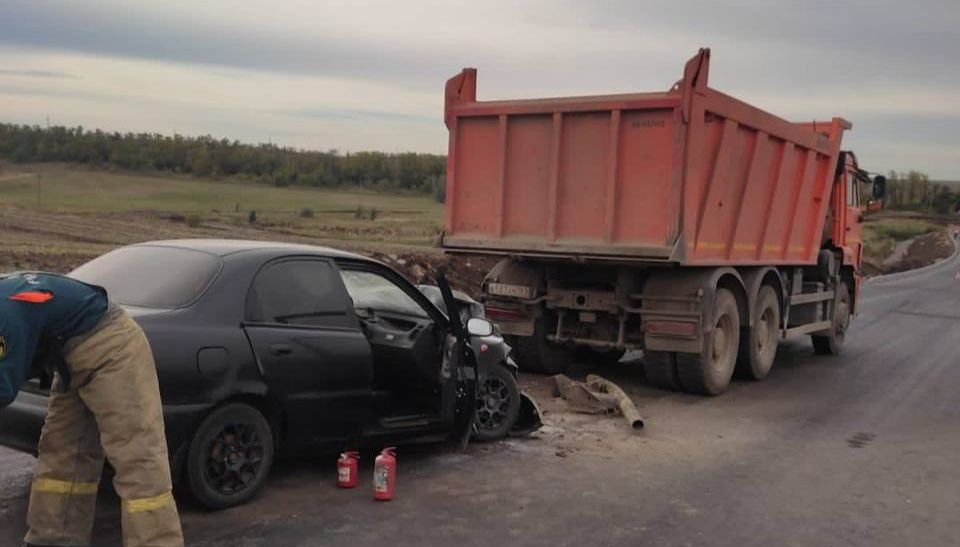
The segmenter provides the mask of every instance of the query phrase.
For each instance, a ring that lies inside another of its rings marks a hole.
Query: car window
[[[123,305],[163,309],[171,309],[186,306],[198,298],[212,282],[222,266],[222,260],[217,256],[197,250],[161,246],[143,245],[120,248],[90,261],[71,272],[70,277],[105,288],[112,301]]]
[[[428,318],[427,312],[411,297],[401,288],[391,280],[377,273],[367,271],[349,270],[342,270],[341,275],[346,289],[353,301],[355,308],[359,310],[369,310],[390,312],[400,314]]]
[[[248,295],[246,305],[246,319],[251,322],[272,323],[308,326],[330,325],[330,317],[346,317],[348,304],[333,266],[327,262],[316,260],[290,260],[269,265],[258,274]]]

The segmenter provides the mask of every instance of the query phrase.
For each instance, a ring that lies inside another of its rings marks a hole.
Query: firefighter
[[[171,479],[157,376],[152,353],[143,331],[122,309],[109,303],[106,290],[58,275],[43,273],[19,273],[0,278],[0,409],[11,403],[24,381],[39,374],[39,352],[52,357],[42,359],[55,369],[48,411],[38,446],[38,462],[31,490],[28,512],[26,544],[38,546],[90,545],[97,492],[105,458],[115,470],[114,486],[122,501],[122,530],[124,546],[183,546],[183,539],[177,509],[171,493]]]

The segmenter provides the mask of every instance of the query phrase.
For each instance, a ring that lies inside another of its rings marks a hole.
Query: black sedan
[[[290,451],[312,448],[334,450],[366,444],[476,437],[485,440],[502,437],[513,429],[521,411],[535,413],[535,407],[522,403],[509,350],[488,321],[455,313],[450,318],[401,275],[381,263],[353,254],[314,246],[230,240],[184,240],[147,243],[120,248],[87,263],[69,275],[105,287],[113,300],[127,309],[147,333],[157,364],[174,476],[185,480],[200,503],[216,509],[247,502],[264,483],[278,448]],[[47,404],[43,382],[33,381],[0,416],[0,444],[34,453]],[[439,279],[445,309],[459,306],[445,282]],[[535,415],[521,422],[539,423]]]

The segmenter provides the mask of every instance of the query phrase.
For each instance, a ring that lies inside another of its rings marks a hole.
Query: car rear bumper
[[[47,411],[48,399],[46,395],[25,391],[21,391],[11,405],[0,411],[0,445],[19,451],[36,455],[38,442]],[[167,441],[171,454],[176,454],[181,447],[190,441],[199,422],[213,405],[209,404],[195,404],[191,405],[164,405],[164,417]]]
[[[13,402],[6,408],[0,411],[0,445],[20,451],[36,455],[37,445],[47,409],[47,395],[21,391]]]

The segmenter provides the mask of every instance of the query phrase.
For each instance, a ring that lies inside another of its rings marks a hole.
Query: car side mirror
[[[874,199],[880,200],[884,200],[886,191],[885,193],[886,178],[881,175],[877,175],[873,180],[873,195]]]
[[[474,317],[469,319],[467,322],[467,331],[472,336],[482,337],[491,336],[494,332],[494,327],[492,323],[484,319]]]

